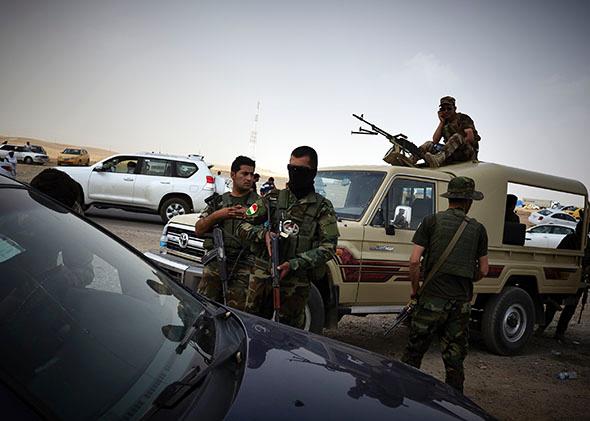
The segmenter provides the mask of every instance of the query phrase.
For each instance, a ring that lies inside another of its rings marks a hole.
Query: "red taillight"
[[[213,176],[206,176],[206,183],[213,184],[214,184],[215,180]]]
[[[336,255],[340,258],[342,264],[345,265],[354,264],[355,260],[352,254],[347,248],[343,247],[337,247],[336,251]]]

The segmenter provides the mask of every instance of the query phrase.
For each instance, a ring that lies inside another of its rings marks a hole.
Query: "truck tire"
[[[304,330],[318,334],[322,334],[324,324],[325,316],[323,300],[319,291],[313,283],[310,286],[309,297],[305,309],[305,325]]]
[[[189,203],[184,199],[180,197],[171,197],[163,202],[160,209],[160,215],[163,222],[165,225],[173,217],[177,215],[190,213],[191,209]]]
[[[489,300],[484,309],[481,328],[482,337],[487,348],[492,352],[502,355],[513,355],[521,352],[533,333],[535,318],[534,302],[529,294],[521,288],[515,287],[506,287],[502,292]]]
[[[26,156],[23,161],[25,164],[29,165],[33,164],[33,159],[31,157],[27,156]]]

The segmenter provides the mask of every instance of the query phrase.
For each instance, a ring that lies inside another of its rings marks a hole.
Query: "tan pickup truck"
[[[335,259],[329,262],[326,278],[316,282],[312,290],[307,313],[307,328],[318,333],[324,327],[336,327],[339,319],[346,314],[359,315],[397,313],[408,302],[410,291],[408,264],[414,232],[425,216],[447,208],[447,200],[440,197],[452,177],[462,175],[474,178],[477,190],[484,192],[485,200],[473,204],[469,215],[485,225],[488,233],[490,268],[489,275],[476,284],[472,319],[474,328],[479,330],[488,348],[494,352],[507,355],[519,352],[531,337],[535,324],[543,321],[543,304],[549,300],[561,302],[574,294],[581,286],[581,260],[583,247],[579,250],[559,250],[525,245],[526,224],[504,223],[507,193],[545,195],[575,201],[577,206],[584,207],[588,201],[587,189],[577,181],[489,163],[459,163],[437,169],[392,166],[356,166],[324,168],[319,171],[315,182],[316,190],[331,200],[339,218],[340,239]],[[199,277],[201,251],[193,229],[197,216],[186,215],[166,226],[160,249],[147,255],[185,283],[194,284]],[[588,223],[586,218],[583,232],[588,233]],[[541,197],[550,201],[554,197]]]

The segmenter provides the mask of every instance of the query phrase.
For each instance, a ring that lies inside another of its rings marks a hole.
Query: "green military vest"
[[[244,244],[238,237],[236,234],[237,227],[241,221],[237,219],[226,219],[219,224],[224,234],[224,243],[226,255],[230,258],[235,258],[244,248],[247,252],[250,248]],[[242,203],[244,207],[248,208],[250,206],[259,198],[258,194],[252,191],[246,198],[244,202],[240,202],[240,198],[235,198],[228,192],[218,196],[212,206],[214,211],[219,209],[233,206],[238,203]],[[213,249],[213,242],[212,238],[208,237],[204,240],[203,247],[207,250]]]
[[[479,237],[479,223],[471,218],[463,233],[452,251],[437,273],[458,276],[470,279],[474,279],[476,268],[476,259]],[[430,241],[430,246],[427,251],[428,255],[427,260],[427,271],[431,270],[445,250],[464,218],[464,213],[447,210],[436,214],[435,218],[434,231]]]
[[[302,200],[295,200],[295,198],[288,189],[283,189],[274,194],[269,195],[269,222],[271,226],[271,230],[275,232],[285,232],[295,229],[297,233],[292,233],[286,237],[281,235],[280,242],[280,261],[286,261],[295,257],[299,254],[319,246],[319,239],[317,236],[319,213],[325,200],[323,196],[317,193],[311,193]],[[315,268],[312,272],[315,277],[321,277],[325,271],[325,267],[323,264],[321,268]]]

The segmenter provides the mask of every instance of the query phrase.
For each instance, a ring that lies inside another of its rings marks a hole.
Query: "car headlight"
[[[160,238],[160,246],[161,248],[165,248],[167,245],[167,236],[168,224],[164,226],[161,237]]]

